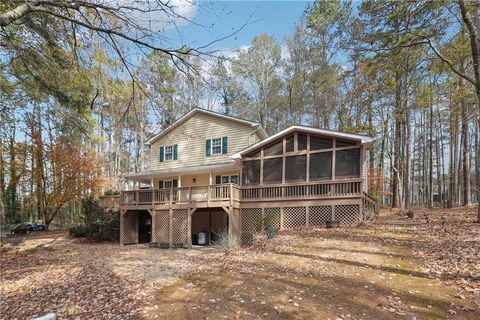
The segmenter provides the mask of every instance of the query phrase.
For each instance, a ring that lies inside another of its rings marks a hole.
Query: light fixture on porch
[[[196,183],[196,178],[193,178],[192,181],[194,183]]]

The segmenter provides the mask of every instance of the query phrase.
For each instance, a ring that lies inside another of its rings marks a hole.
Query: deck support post
[[[150,242],[157,242],[156,239],[156,227],[155,210],[151,209],[147,209],[150,214],[151,218],[151,237]]]
[[[309,208],[311,207],[307,206],[305,207],[306,221],[305,220],[306,227],[309,227]]]
[[[192,208],[188,208],[187,225],[187,247],[190,248],[192,247],[192,216],[193,210]]]
[[[170,205],[169,212],[169,243],[170,247],[173,247],[173,211]]]
[[[283,207],[280,207],[280,230],[283,230],[284,226],[283,225],[284,218],[283,220]]]
[[[125,210],[121,210],[120,213],[120,245],[123,246],[124,246],[123,236],[124,232],[124,216]]]

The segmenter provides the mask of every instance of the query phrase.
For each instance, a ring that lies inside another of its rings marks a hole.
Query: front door
[[[147,243],[151,242],[152,222],[151,215],[147,212],[143,212],[139,213],[139,219],[138,223],[139,229],[139,235],[138,233],[139,239],[139,243]]]

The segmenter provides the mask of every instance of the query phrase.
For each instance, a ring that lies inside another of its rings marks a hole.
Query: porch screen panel
[[[265,159],[263,163],[263,182],[266,183],[278,183],[282,181],[282,168],[283,158],[275,158],[273,159]]]
[[[347,150],[342,150],[336,151],[335,170],[335,174],[336,178],[360,178],[360,149],[349,149]]]
[[[307,135],[305,134],[301,134],[299,133],[297,137],[297,146],[299,151],[306,150],[307,150]]]
[[[306,181],[306,158],[305,154],[300,156],[296,156],[286,157],[285,180],[291,182]]]
[[[354,146],[358,143],[354,142],[356,141],[339,140],[337,138],[336,142],[336,146],[337,148],[341,147]]]
[[[281,140],[265,148],[264,149],[264,156],[266,156],[281,155],[283,152],[283,140]]]
[[[292,134],[286,138],[286,152],[293,152],[294,150],[294,135]]]
[[[246,185],[251,184],[258,184],[260,181],[260,160],[254,160],[250,161],[246,161],[243,163],[242,182],[242,183]]]
[[[330,139],[322,138],[310,135],[310,150],[315,150],[328,149],[333,147],[333,141]]]
[[[311,180],[328,180],[332,179],[332,152],[324,152],[320,153],[310,154],[309,178]]]

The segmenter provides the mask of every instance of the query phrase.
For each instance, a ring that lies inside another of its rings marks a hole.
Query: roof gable
[[[267,135],[264,129],[257,123],[230,116],[225,115],[212,111],[199,108],[194,108],[185,114],[176,121],[171,125],[157,134],[148,139],[144,144],[150,145],[186,121],[194,116],[199,113],[203,113],[208,115],[225,119],[231,121],[244,124],[258,129],[259,134],[263,140],[267,137]]]
[[[369,144],[373,143],[374,139],[370,137],[362,135],[357,134],[353,134],[335,131],[329,130],[310,127],[300,126],[292,126],[256,143],[233,155],[232,154],[232,159],[240,159],[246,154],[256,149],[266,145],[291,133],[296,131],[315,134],[326,136],[334,138],[344,139],[358,141],[362,144]]]

